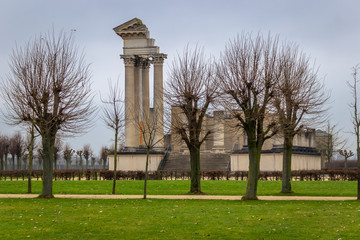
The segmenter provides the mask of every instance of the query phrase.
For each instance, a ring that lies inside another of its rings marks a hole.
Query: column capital
[[[156,54],[152,55],[154,65],[155,64],[163,64],[164,59],[168,58],[167,57],[167,55],[165,54]]]
[[[147,58],[142,58],[139,64],[140,65],[142,69],[146,69],[150,68],[150,60]]]
[[[136,60],[134,55],[120,55],[120,58],[124,60],[125,67],[126,66],[134,66],[135,64],[135,60]]]

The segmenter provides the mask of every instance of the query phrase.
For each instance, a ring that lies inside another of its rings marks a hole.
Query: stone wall
[[[321,157],[318,155],[308,155],[292,154],[292,170],[296,171],[297,170],[321,170]],[[282,171],[282,163],[283,153],[262,153],[260,163],[260,171]],[[249,159],[248,154],[231,154],[231,171],[249,171]]]
[[[118,161],[117,162],[117,170],[122,171],[145,171],[146,161],[146,154],[122,154],[117,156]],[[164,155],[162,154],[150,154],[148,169],[150,171],[156,171]],[[109,170],[114,170],[114,155],[109,155]]]

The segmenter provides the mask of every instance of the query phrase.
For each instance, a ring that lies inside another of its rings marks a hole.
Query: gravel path
[[[211,200],[241,200],[241,196],[212,195],[147,195],[147,199],[188,199]],[[258,200],[307,200],[334,201],[355,200],[358,198],[354,197],[341,197],[309,196],[258,196]],[[75,195],[65,194],[67,195],[54,194],[55,198],[60,198],[83,199],[139,199],[143,198],[143,195]],[[39,194],[0,194],[0,198],[36,198]]]

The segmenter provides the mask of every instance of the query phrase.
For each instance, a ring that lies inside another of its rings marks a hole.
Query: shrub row
[[[349,181],[353,181],[357,180],[357,169],[325,169],[323,170],[292,171],[293,180],[306,181],[334,180]],[[112,180],[114,175],[113,171],[107,170],[94,169],[90,170],[54,170],[53,175],[54,180]],[[248,172],[246,171],[202,171],[201,176],[203,180],[227,180],[231,179],[240,180],[246,180]],[[190,171],[154,171],[149,173],[149,180],[165,180],[190,179]],[[0,180],[25,180],[28,176],[28,170],[0,170]],[[143,180],[145,176],[144,171],[117,171],[116,176],[117,180]],[[279,171],[275,172],[265,171],[261,171],[259,177],[260,180],[281,180],[283,174]],[[32,177],[38,179],[36,180],[42,179],[42,170],[34,170],[32,173]]]

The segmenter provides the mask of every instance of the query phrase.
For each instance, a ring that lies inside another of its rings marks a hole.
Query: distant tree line
[[[54,155],[54,170],[59,169],[103,169],[107,168],[108,163],[107,158],[108,147],[102,147],[98,157],[95,155],[89,144],[85,144],[82,149],[75,151],[77,150],[72,149],[68,143],[63,146],[60,139],[56,140]],[[2,134],[0,134],[0,170],[24,170],[29,168],[29,147],[30,142],[29,138],[23,137],[19,131],[10,136]],[[41,145],[35,143],[34,152],[32,165],[32,169],[42,169],[43,158]]]

